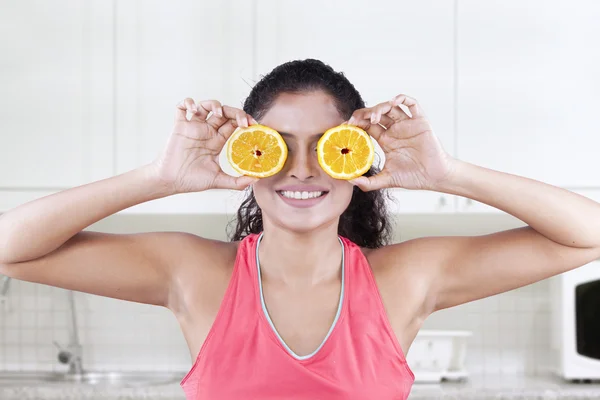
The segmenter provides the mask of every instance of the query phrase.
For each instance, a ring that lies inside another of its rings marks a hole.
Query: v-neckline
[[[335,317],[326,335],[318,347],[311,353],[303,356],[296,354],[287,344],[283,339],[277,330],[270,316],[265,304],[259,258],[259,248],[264,232],[260,234],[260,235],[257,241],[255,253],[256,261],[259,295],[263,314],[270,326],[271,331],[272,331],[286,351],[293,357],[298,360],[307,360],[315,356],[324,346],[337,324],[343,308],[345,284],[345,271],[346,267],[345,262],[345,247],[343,242],[338,235],[338,239],[341,245],[342,257],[342,267],[341,286],[338,306]]]

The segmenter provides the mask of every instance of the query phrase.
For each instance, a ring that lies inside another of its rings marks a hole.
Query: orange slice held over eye
[[[320,139],[317,145],[318,161],[321,167],[327,174],[336,179],[341,179],[348,180],[356,178],[367,172],[373,164],[375,151],[372,141],[368,133],[362,129],[351,125],[340,125],[326,131]]]
[[[246,128],[240,128],[228,139],[227,156],[228,160],[234,170],[244,175],[261,178],[272,176],[282,169],[287,158],[287,147],[284,140],[278,132],[268,127],[261,125],[252,125]]]

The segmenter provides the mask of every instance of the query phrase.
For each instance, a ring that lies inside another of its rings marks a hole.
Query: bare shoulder
[[[176,236],[180,242],[181,246],[172,246],[169,251],[173,257],[180,258],[176,275],[182,286],[199,284],[192,278],[209,277],[215,275],[221,275],[232,271],[240,242],[229,242],[213,239],[209,239],[188,233],[178,232]],[[212,282],[204,280],[209,286]]]
[[[183,277],[188,274],[199,273],[203,271],[226,269],[232,266],[236,255],[239,242],[229,242],[213,239],[206,238],[187,232],[151,232],[143,235],[148,235],[148,245],[153,244],[163,252],[163,257],[169,259],[175,275]]]
[[[414,274],[423,274],[428,270],[435,269],[444,255],[445,237],[423,237],[389,245],[374,249],[361,248],[365,256],[368,260],[374,272],[378,274],[409,274],[414,277]]]
[[[229,242],[213,239],[204,238],[191,233],[181,232],[174,232],[176,239],[181,241],[182,247],[170,249],[174,256],[180,251],[184,251],[187,255],[186,260],[187,262],[183,264],[183,268],[191,267],[197,262],[210,268],[217,268],[226,267],[229,263],[234,261],[236,256],[238,247],[240,242]]]
[[[173,280],[176,288],[176,298],[174,298],[172,311],[178,314],[183,315],[197,311],[192,309],[200,304],[208,305],[220,302],[228,284],[235,264],[239,242],[229,242],[201,237],[187,233],[180,233],[179,236],[184,246],[178,250],[172,248],[173,257],[182,257],[174,274]]]

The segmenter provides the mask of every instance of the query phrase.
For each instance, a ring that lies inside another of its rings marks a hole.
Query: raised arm
[[[416,239],[381,249],[378,254],[386,270],[379,272],[387,278],[385,282],[409,281],[421,303],[414,308],[421,318],[432,312],[520,287],[578,267],[600,257],[600,204],[577,194],[535,180],[491,170],[454,159],[443,150],[421,108],[414,99],[401,95],[391,101],[369,108],[356,111],[349,122],[364,127],[378,141],[386,155],[386,163],[382,172],[374,177],[361,177],[352,182],[365,190],[396,187],[400,188],[430,190],[467,197],[505,211],[525,222],[527,227],[480,236],[464,237],[432,237]],[[411,116],[400,110],[399,103],[408,106]]]
[[[26,203],[0,216],[0,273],[18,279],[115,298],[170,307],[175,300],[171,294],[176,293],[178,268],[202,259],[202,254],[209,252],[210,241],[186,233],[176,232],[159,232],[132,234],[107,234],[82,230],[103,218],[140,203],[179,193],[207,190],[214,188],[241,189],[253,181],[247,177],[236,178],[226,175],[218,166],[218,156],[227,139],[239,124],[246,125],[253,120],[241,110],[221,106],[217,101],[207,101],[197,104],[191,99],[186,99],[177,106],[174,128],[165,151],[154,162],[123,174],[67,190]],[[188,121],[185,112],[190,112],[193,117]]]
[[[440,267],[437,279],[433,279],[431,296],[435,297],[436,309],[445,308],[526,285],[578,267],[600,257],[600,205],[592,200],[564,189],[526,178],[496,171],[456,160],[454,172],[437,190],[467,197],[495,207],[517,217],[529,226],[482,236],[434,238],[426,239],[437,243],[436,252],[432,256],[437,258],[437,263]]]

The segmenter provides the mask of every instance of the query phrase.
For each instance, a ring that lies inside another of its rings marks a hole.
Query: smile
[[[303,200],[321,197],[322,196],[328,192],[321,191],[309,192],[305,191],[299,192],[301,191],[278,191],[278,192],[281,196],[286,198],[293,199]]]
[[[324,200],[329,192],[327,191],[276,191],[280,199],[289,206],[302,209],[306,208],[310,208],[318,204]]]

